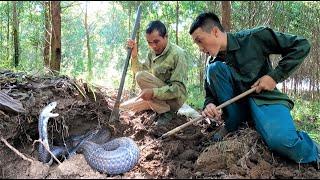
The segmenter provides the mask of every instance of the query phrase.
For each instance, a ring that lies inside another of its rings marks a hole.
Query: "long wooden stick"
[[[203,117],[201,116],[199,117],[194,119],[186,123],[181,125],[166,133],[161,136],[160,138],[163,139],[169,136],[174,134],[179,131],[187,127],[195,122],[202,120],[203,120]],[[250,94],[256,90],[256,88],[254,87],[231,99],[227,101],[216,107],[218,110],[223,108],[232,103],[233,103],[238,100]]]
[[[50,150],[46,145],[44,142],[39,139],[37,141],[36,139],[33,143],[33,147],[35,143],[38,142],[42,144],[52,157],[60,166],[61,164],[61,163],[57,158]]]
[[[132,50],[133,49],[129,48],[127,50],[127,56],[125,62],[125,64],[122,75],[118,92],[117,98],[113,108],[113,110],[109,119],[109,122],[113,122],[119,119],[119,112],[120,100],[122,92],[124,85],[125,78],[127,71],[128,66],[131,55]],[[140,22],[141,9],[141,5],[139,5],[138,8],[135,22],[132,34],[131,39],[134,40],[136,36],[136,33],[138,29]]]

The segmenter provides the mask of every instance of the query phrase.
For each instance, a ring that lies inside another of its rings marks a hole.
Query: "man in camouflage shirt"
[[[186,100],[187,96],[186,84],[187,78],[187,57],[185,51],[178,46],[168,41],[168,36],[166,28],[162,22],[157,20],[149,23],[146,30],[146,39],[150,50],[144,63],[140,63],[138,59],[137,46],[136,42],[129,39],[127,43],[129,48],[132,48],[131,61],[131,68],[135,75],[136,81],[141,89],[141,91],[137,98],[132,99],[125,102],[120,105],[120,108],[127,109],[137,112],[145,110],[151,109],[157,113],[156,119],[159,126],[165,124],[171,120],[173,116],[183,104]]]

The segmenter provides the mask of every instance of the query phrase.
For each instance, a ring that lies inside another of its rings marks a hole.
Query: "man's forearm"
[[[178,98],[182,95],[186,95],[186,87],[182,84],[184,83],[179,82],[175,82],[170,85],[168,85],[158,88],[153,88],[154,92],[154,98],[156,98],[160,100],[168,100]]]

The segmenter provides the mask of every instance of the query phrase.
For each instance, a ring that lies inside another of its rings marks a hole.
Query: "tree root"
[[[17,150],[17,149],[12,146],[2,137],[1,136],[1,141],[13,151],[19,156],[23,159],[32,163],[33,161],[34,163],[34,160],[27,157],[23,154]]]

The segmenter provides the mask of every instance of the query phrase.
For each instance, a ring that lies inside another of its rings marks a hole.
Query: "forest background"
[[[117,90],[119,86],[127,51],[125,42],[131,35],[137,8],[141,4],[142,12],[141,24],[136,37],[139,45],[139,54],[141,62],[149,50],[144,35],[146,25],[152,20],[158,19],[164,22],[168,28],[170,40],[188,51],[188,90],[189,96],[186,103],[199,111],[202,107],[204,99],[203,77],[206,55],[200,52],[188,32],[191,23],[198,14],[205,11],[211,11],[217,14],[222,20],[223,25],[228,32],[234,32],[244,29],[260,26],[269,26],[275,30],[306,37],[311,45],[311,51],[301,66],[293,75],[283,82],[276,85],[280,90],[288,94],[295,101],[295,108],[291,111],[298,129],[308,132],[310,136],[320,142],[320,104],[319,100],[320,94],[319,80],[320,64],[320,3],[313,1],[129,1],[105,1],[101,2],[85,1],[0,1],[0,69],[6,69],[25,72],[32,75],[43,75],[50,72],[56,75],[66,75],[73,78],[82,79],[92,85],[100,85]],[[134,81],[134,73],[128,68],[124,89],[137,93],[138,89]],[[276,66],[281,57],[280,55],[271,55],[273,65]]]

